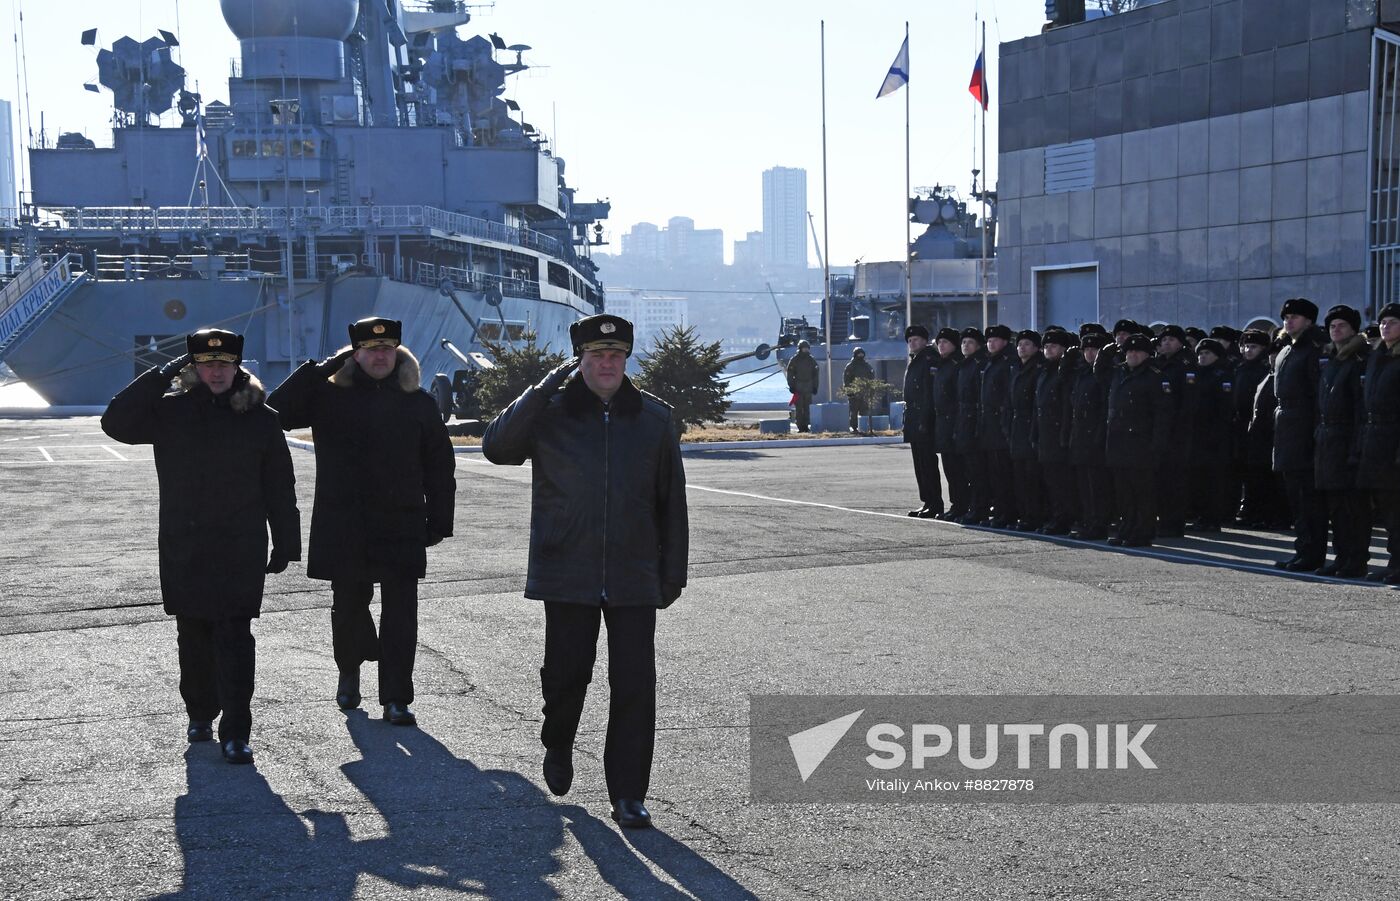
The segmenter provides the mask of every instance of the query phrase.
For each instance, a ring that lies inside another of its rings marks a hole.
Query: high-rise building
[[[759,268],[764,263],[763,250],[763,235],[761,231],[749,231],[744,239],[736,240],[733,246],[733,266]]]
[[[688,261],[690,256],[692,238],[695,233],[694,220],[688,217],[678,216],[669,219],[665,230],[664,249],[664,259],[673,264],[679,264]]]
[[[807,267],[807,224],[806,173],[803,168],[775,167],[763,172],[763,249],[765,262],[773,266]]]
[[[11,102],[0,99],[0,210],[16,209],[18,205],[16,182],[16,162],[14,154],[14,133]],[[0,213],[0,217],[4,217],[5,213]]]
[[[723,231],[719,229],[697,229],[691,234],[688,261],[691,265],[705,267],[719,267],[724,265],[724,244]]]
[[[622,236],[621,255],[652,260],[662,259],[662,245],[661,240],[662,230],[652,223],[643,222],[634,224],[630,230]]]

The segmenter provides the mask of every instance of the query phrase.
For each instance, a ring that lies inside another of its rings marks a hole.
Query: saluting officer
[[[1104,540],[1112,514],[1112,494],[1111,475],[1106,474],[1105,444],[1108,389],[1114,370],[1112,357],[1105,354],[1103,349],[1113,343],[1104,331],[1084,333],[1081,339],[1081,361],[1075,369],[1071,396],[1070,461],[1073,467],[1080,511],[1078,530],[1074,537],[1083,540]]]
[[[786,368],[786,376],[789,389],[795,396],[795,411],[797,430],[804,433],[810,431],[810,408],[819,384],[819,366],[810,352],[810,343],[804,339],[799,341],[797,353],[790,359]]]
[[[1154,472],[1159,456],[1173,451],[1167,445],[1167,439],[1174,416],[1170,395],[1160,373],[1148,363],[1153,341],[1145,335],[1129,336],[1122,344],[1124,364],[1117,369],[1109,390],[1106,429],[1106,461],[1113,473],[1120,524],[1117,536],[1108,540],[1110,544],[1128,547],[1147,547],[1153,543],[1156,523],[1156,505]]]
[[[1368,575],[1368,579],[1400,586],[1400,304],[1391,303],[1379,311],[1380,340],[1370,355],[1367,364],[1364,390],[1366,421],[1362,434],[1359,474],[1360,485],[1374,493],[1376,510],[1387,533],[1388,566],[1382,571]]]
[[[1196,403],[1190,422],[1191,431],[1188,487],[1192,494],[1192,505],[1199,515],[1190,528],[1195,531],[1218,532],[1235,503],[1228,493],[1233,405],[1233,378],[1223,345],[1217,339],[1203,338],[1196,344],[1197,362],[1195,372]]]
[[[1036,531],[1043,527],[1045,515],[1045,494],[1041,469],[1034,441],[1036,417],[1036,389],[1045,359],[1041,349],[1041,336],[1037,331],[1026,329],[1017,334],[1016,350],[1019,363],[1010,378],[1008,408],[1008,438],[1018,519],[1014,526],[1018,531]]]
[[[255,643],[250,620],[259,616],[266,574],[281,572],[302,554],[293,465],[275,412],[265,406],[263,385],[240,365],[244,339],[237,333],[208,327],[186,336],[187,355],[144,373],[114,397],[102,418],[102,431],[123,444],[153,444],[160,491],[159,530],[160,582],[165,613],[176,617],[181,693],[189,718],[187,738],[190,743],[212,739],[212,720],[220,714],[219,739],[225,760],[233,764],[251,764],[250,732],[255,670]]]
[[[910,517],[929,518],[942,514],[944,507],[934,433],[936,423],[933,405],[934,372],[938,355],[929,345],[929,333],[924,326],[915,324],[906,327],[905,336],[910,358],[904,375],[903,394],[905,401],[904,439],[910,445],[921,507],[907,512]]]
[[[843,370],[843,386],[849,388],[859,379],[872,380],[875,372],[866,359],[866,353],[862,347],[855,347],[852,352],[852,357]],[[849,430],[854,433],[859,431],[859,416],[869,414],[863,398],[854,394],[847,394],[849,409]]]
[[[1048,329],[1043,338],[1042,349],[1045,360],[1035,392],[1036,414],[1034,440],[1048,499],[1048,520],[1041,532],[1051,535],[1066,535],[1080,518],[1074,472],[1070,460],[1072,429],[1072,397],[1079,354],[1072,348],[1076,341],[1067,331]]]
[[[982,522],[989,517],[992,496],[985,459],[980,448],[979,433],[981,385],[981,371],[986,362],[985,339],[980,329],[969,327],[960,332],[962,359],[956,366],[957,417],[954,433],[954,445],[968,483],[968,510],[959,523],[966,525]]]
[[[1318,574],[1345,578],[1362,578],[1367,574],[1372,526],[1371,498],[1366,486],[1358,483],[1357,470],[1360,460],[1362,429],[1366,420],[1362,380],[1371,347],[1360,333],[1360,312],[1346,305],[1330,307],[1323,321],[1331,341],[1321,349],[1314,482],[1324,501],[1333,534],[1334,562],[1319,567]]]
[[[600,622],[607,621],[610,703],[603,760],[613,818],[625,829],[651,826],[651,816],[643,803],[649,787],[655,735],[655,613],[676,601],[687,582],[688,526],[683,463],[669,405],[637,389],[624,373],[633,344],[633,324],[619,317],[601,313],[575,322],[569,331],[577,359],[560,366],[510,404],[488,425],[482,449],[490,462],[509,466],[532,460],[532,504],[526,597],[545,602],[545,646],[542,670],[544,777],[554,795],[566,794],[573,780],[572,750],[593,669]]]
[[[958,451],[955,438],[958,416],[958,389],[957,370],[962,358],[959,348],[961,337],[955,329],[944,327],[936,334],[934,345],[938,353],[931,370],[933,381],[932,397],[934,412],[934,445],[942,460],[943,475],[948,484],[948,508],[935,518],[947,521],[959,520],[967,514],[971,506],[970,496],[971,490],[962,457]]]
[[[1009,528],[1017,522],[1015,499],[1014,474],[1010,455],[1009,428],[1009,409],[1011,376],[1014,368],[1006,349],[1013,335],[1008,326],[998,324],[988,328],[986,333],[987,355],[981,369],[980,400],[978,411],[978,446],[983,454],[986,470],[985,478],[994,509],[991,517],[986,524],[994,528]]]
[[[333,654],[339,671],[336,702],[344,710],[361,703],[359,671],[362,661],[379,660],[378,692],[384,719],[395,725],[415,726],[413,674],[417,640],[418,580],[426,576],[426,549],[453,535],[455,464],[450,440],[434,399],[421,388],[418,359],[401,343],[402,323],[374,316],[349,325],[350,346],[322,363],[308,362],[295,370],[271,396],[285,429],[312,429],[317,469],[307,574],[310,578],[331,581]],[[381,616],[378,636],[369,608],[376,582],[381,590]]]
[[[1295,553],[1292,558],[1276,562],[1276,568],[1298,572],[1311,572],[1325,564],[1327,517],[1325,501],[1316,489],[1314,448],[1322,337],[1315,324],[1319,309],[1306,298],[1292,298],[1284,302],[1281,312],[1288,344],[1280,351],[1274,367],[1273,389],[1277,400],[1273,448],[1273,469],[1281,474],[1294,517]]]

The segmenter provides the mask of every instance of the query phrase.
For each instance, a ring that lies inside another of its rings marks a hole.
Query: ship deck
[[[213,744],[187,746],[176,678],[174,623],[160,609],[156,562],[156,482],[150,449],[114,444],[87,418],[0,420],[5,543],[0,551],[0,655],[5,667],[0,741],[0,896],[47,898],[170,894],[389,898],[402,896],[800,898],[916,897],[1383,898],[1400,882],[1400,809],[1393,805],[764,805],[749,799],[748,699],[751,694],[1388,694],[1400,679],[1398,596],[1391,588],[1272,575],[1266,564],[1285,553],[1284,535],[1228,531],[1219,541],[1179,540],[1142,554],[907,519],[914,486],[907,449],[894,445],[710,451],[686,457],[692,528],[690,586],[675,607],[659,615],[659,734],[650,801],[658,830],[622,835],[611,822],[600,768],[607,695],[604,648],[584,716],[573,793],[553,799],[539,775],[541,605],[521,598],[528,537],[530,471],[458,456],[457,536],[431,550],[420,608],[416,730],[391,728],[374,717],[373,674],[366,669],[364,713],[336,709],[326,584],[306,580],[302,566],[269,578],[263,616],[255,625],[259,659],[253,738],[256,767],[227,767]],[[304,523],[309,524],[315,460],[293,450]]]

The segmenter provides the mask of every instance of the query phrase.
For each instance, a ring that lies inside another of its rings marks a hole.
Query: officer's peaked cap
[[[225,362],[237,364],[241,362],[244,339],[242,335],[230,331],[214,328],[204,328],[189,334],[186,340],[187,351],[195,362]]]
[[[395,347],[401,344],[402,336],[402,321],[379,317],[368,317],[349,325],[349,335],[352,346],[356,348],[381,347]]]
[[[612,349],[620,350],[630,356],[633,348],[634,328],[632,323],[621,317],[606,313],[587,317],[576,321],[570,325],[570,338],[576,355],[582,355],[584,351]],[[807,342],[799,342],[799,346]]]

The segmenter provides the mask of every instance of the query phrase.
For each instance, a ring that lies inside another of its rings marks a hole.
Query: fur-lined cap
[[[405,346],[399,345],[396,349],[396,380],[399,388],[407,394],[420,390],[421,368],[418,360]],[[335,387],[346,388],[354,386],[356,374],[361,368],[351,355],[345,361],[340,369],[327,379]]]
[[[229,392],[229,406],[237,413],[244,413],[264,403],[267,392],[257,377],[245,368],[241,367],[239,373],[235,378],[234,386]],[[200,381],[195,364],[191,363],[182,368],[172,383],[174,391],[178,393],[187,393],[199,385]]]

